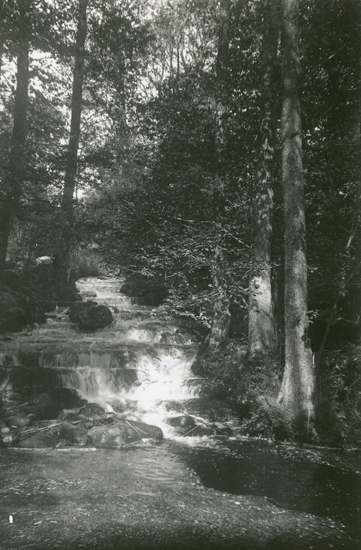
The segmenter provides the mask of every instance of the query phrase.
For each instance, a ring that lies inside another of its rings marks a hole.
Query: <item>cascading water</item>
[[[172,409],[168,402],[179,403],[194,398],[198,395],[197,379],[192,375],[191,366],[195,356],[197,346],[189,335],[184,333],[167,318],[162,318],[155,309],[132,304],[131,299],[118,292],[122,281],[116,280],[86,279],[78,281],[78,287],[85,298],[95,299],[111,308],[115,321],[111,326],[97,332],[93,342],[89,342],[89,349],[85,351],[42,352],[40,362],[42,368],[56,373],[56,385],[76,390],[80,397],[99,404],[109,411],[121,411],[125,417],[140,420],[160,426],[167,437],[172,436],[172,428],[164,421],[170,416],[179,414],[179,408]],[[81,340],[80,349],[84,344],[84,340],[88,341],[89,336],[85,334]]]

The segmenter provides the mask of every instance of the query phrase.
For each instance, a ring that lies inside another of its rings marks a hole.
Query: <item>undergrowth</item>
[[[359,446],[361,431],[361,347],[349,343],[339,350],[325,353],[324,360],[317,377],[317,391],[315,397],[316,415],[315,424],[309,425],[307,419],[299,419],[299,422],[291,421],[291,415],[278,401],[282,371],[275,361],[264,364],[246,361],[246,345],[231,339],[226,346],[208,355],[203,367],[202,394],[207,397],[226,401],[238,411],[240,422],[239,433],[249,436],[264,437],[272,439],[304,442],[337,447]]]
[[[339,349],[326,352],[318,375],[317,392],[317,405],[316,428],[322,443],[337,446],[352,446],[359,445],[361,433],[361,346],[352,344],[347,344]]]
[[[284,439],[292,437],[292,431],[291,424],[286,413],[277,401],[280,384],[279,369],[276,363],[272,361],[265,365],[256,360],[248,361],[246,357],[246,344],[241,345],[237,340],[230,340],[227,345],[213,353],[209,353],[203,367],[204,378],[202,392],[207,397],[224,400],[231,404],[239,412],[240,422],[240,433],[251,436],[260,436],[270,438]]]

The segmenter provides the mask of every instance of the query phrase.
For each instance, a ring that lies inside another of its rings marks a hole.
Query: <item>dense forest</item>
[[[4,0],[0,4],[0,300],[0,331],[18,330],[27,323],[42,322],[45,311],[78,298],[74,282],[80,277],[114,274],[124,277],[123,291],[140,299],[142,304],[161,308],[187,320],[204,337],[193,370],[203,378],[203,393],[230,403],[242,413],[245,434],[340,445],[356,442],[361,425],[360,334],[360,216],[361,4],[356,0]]]

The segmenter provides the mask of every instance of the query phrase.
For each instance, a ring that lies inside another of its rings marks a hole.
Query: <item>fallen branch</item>
[[[135,430],[140,440],[143,438],[139,435],[138,430],[142,432],[146,435],[147,435],[146,432],[145,432],[139,428],[138,429],[134,426],[133,426],[126,420],[125,419],[126,424]]]
[[[192,432],[197,428],[200,426],[198,425],[195,426],[190,430],[181,436],[184,437],[188,435],[188,434]]]

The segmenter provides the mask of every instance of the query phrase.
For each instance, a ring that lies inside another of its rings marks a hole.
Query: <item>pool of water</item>
[[[190,536],[193,547],[195,534],[202,527],[201,548],[212,531],[213,541],[229,540],[224,548],[321,549],[330,548],[357,549],[359,522],[360,474],[326,464],[318,452],[311,454],[299,449],[270,445],[263,441],[228,442],[209,448],[206,441],[189,444],[171,441],[155,444],[143,443],[141,447],[124,450],[96,450],[92,448],[36,451],[1,450],[0,455],[0,548],[32,548],[88,548],[96,549],[124,547],[124,539],[120,538],[111,543],[102,543],[112,530],[116,532],[122,538],[126,529],[133,527],[132,542],[144,529],[144,549],[151,545],[153,529],[166,533],[168,541],[182,527],[182,536]],[[257,546],[235,544],[235,539],[250,527]],[[264,520],[268,529],[274,528],[284,545],[278,546],[268,533],[261,533]],[[284,539],[296,529],[297,543],[284,544]],[[11,513],[14,518],[14,529],[5,526]],[[211,550],[223,547],[214,542]]]
[[[244,495],[253,495],[266,497],[280,508],[299,511],[330,518],[342,523],[356,537],[360,527],[360,511],[361,475],[357,472],[325,463],[319,452],[307,452],[301,449],[272,444],[262,441],[250,441],[234,442],[228,441],[222,449],[208,448],[191,448],[179,445],[172,447],[172,451],[190,468],[197,474],[204,485],[222,492]],[[343,453],[334,452],[334,456]]]

